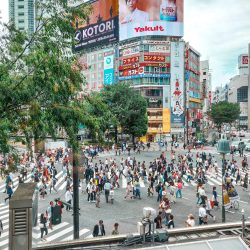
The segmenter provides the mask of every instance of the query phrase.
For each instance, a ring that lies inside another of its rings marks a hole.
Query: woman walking
[[[46,235],[47,237],[48,232],[47,225],[47,219],[42,212],[40,219],[40,224],[41,236],[41,240],[45,240],[46,242],[46,238],[45,237]],[[44,236],[44,232],[45,234],[45,236]]]

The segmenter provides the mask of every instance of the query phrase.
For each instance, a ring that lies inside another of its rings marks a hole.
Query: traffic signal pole
[[[74,235],[74,239],[79,239],[79,175],[78,171],[79,161],[79,153],[77,148],[75,147],[73,147],[73,187],[73,225]]]

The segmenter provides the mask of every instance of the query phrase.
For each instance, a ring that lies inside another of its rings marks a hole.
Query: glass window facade
[[[237,89],[237,100],[238,104],[240,102],[247,102],[248,100],[248,86],[244,86],[242,87]]]

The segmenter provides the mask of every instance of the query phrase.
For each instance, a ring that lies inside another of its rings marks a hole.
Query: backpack
[[[160,190],[160,186],[158,184],[155,188],[155,190],[158,194]]]

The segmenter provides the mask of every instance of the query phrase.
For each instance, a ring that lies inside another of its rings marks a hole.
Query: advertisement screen
[[[172,42],[171,45],[171,85],[171,122],[172,126],[170,127],[176,127],[183,126],[184,124],[184,42]]]
[[[96,47],[94,46],[109,44],[118,41],[119,26],[118,15],[118,0],[98,0],[92,3],[91,2],[92,9],[91,14],[84,20],[80,20],[76,18],[73,24],[76,30],[75,35],[75,43],[74,50],[79,51],[85,48]]]
[[[172,36],[183,37],[183,0],[119,0],[119,13],[120,41],[135,37],[156,35],[159,36]]]

